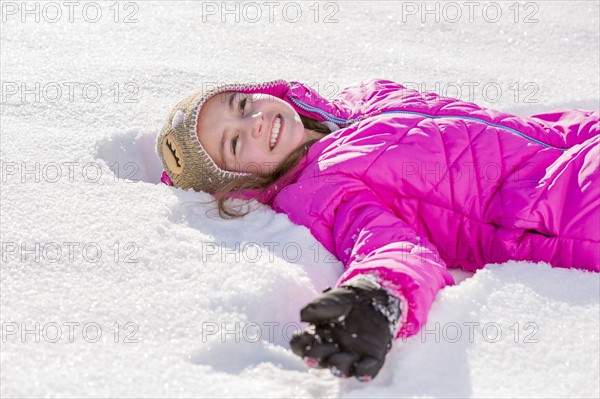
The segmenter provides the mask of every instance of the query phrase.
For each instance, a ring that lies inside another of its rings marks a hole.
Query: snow
[[[297,2],[303,17],[296,23],[282,18],[283,3],[275,8],[271,23],[267,6],[259,1],[263,16],[255,24],[250,6],[237,24],[231,14],[221,23],[221,2],[81,2],[71,11],[63,2],[3,2],[0,58],[2,86],[0,156],[2,165],[1,198],[0,318],[2,323],[0,397],[596,397],[600,396],[600,275],[527,263],[492,264],[474,274],[453,270],[459,284],[442,291],[434,304],[424,333],[394,345],[379,376],[369,383],[334,378],[327,371],[309,370],[289,349],[286,338],[300,325],[299,309],[327,286],[333,285],[344,268],[303,228],[263,206],[241,220],[219,220],[207,194],[176,190],[159,183],[161,170],[155,151],[155,136],[171,107],[184,94],[203,84],[287,79],[306,82],[330,99],[347,84],[371,78],[385,78],[454,96],[459,86],[462,98],[523,116],[562,107],[599,108],[599,2],[500,2],[502,17],[494,24],[482,16],[483,2],[468,21],[468,7],[457,1],[463,15],[455,24],[433,15],[410,14],[422,2]],[[96,23],[94,10],[97,4],[102,11]],[[446,8],[446,19],[456,17]],[[35,14],[22,13],[25,6]]]

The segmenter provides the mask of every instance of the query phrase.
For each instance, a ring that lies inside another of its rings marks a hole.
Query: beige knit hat
[[[212,96],[219,93],[239,89],[241,85],[222,85],[217,87],[213,86],[208,90],[203,88],[191,93],[177,103],[166,120],[158,136],[156,150],[164,166],[163,179],[165,172],[173,186],[185,189],[191,188],[197,191],[203,191],[213,194],[224,184],[249,174],[225,171],[218,167],[199,142],[196,132],[196,126],[201,106]]]

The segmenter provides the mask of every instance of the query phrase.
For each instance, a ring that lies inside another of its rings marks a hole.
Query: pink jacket
[[[403,302],[403,323],[397,337],[413,335],[426,321],[428,312],[437,292],[454,282],[446,267],[475,270],[487,264],[511,260],[543,261],[555,266],[600,271],[600,234],[599,113],[574,109],[562,110],[525,118],[481,107],[469,102],[406,89],[398,83],[380,79],[361,82],[346,88],[330,102],[302,83],[278,81],[262,87],[241,89],[246,92],[262,92],[278,96],[293,106],[298,113],[323,121],[333,122],[341,128],[314,144],[294,172],[288,174],[288,182],[273,189],[269,202],[276,211],[286,213],[292,222],[306,226],[318,241],[347,266],[337,285],[360,273],[372,273]]]

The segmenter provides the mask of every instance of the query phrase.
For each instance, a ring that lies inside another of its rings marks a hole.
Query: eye
[[[236,136],[231,142],[231,148],[233,155],[236,155],[236,149],[237,143],[239,136]]]
[[[239,102],[239,107],[242,114],[243,116],[244,114],[244,109],[247,102],[247,97],[245,98]]]

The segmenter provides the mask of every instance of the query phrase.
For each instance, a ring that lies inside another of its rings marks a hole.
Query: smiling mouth
[[[271,131],[270,138],[269,147],[271,151],[274,149],[278,142],[281,134],[283,125],[283,121],[282,116],[278,114],[274,119],[273,124]]]

